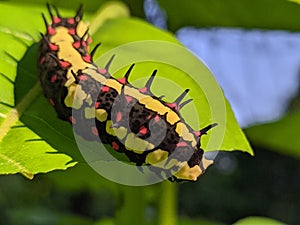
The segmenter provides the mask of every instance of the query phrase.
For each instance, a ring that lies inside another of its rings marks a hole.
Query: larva
[[[44,94],[56,111],[59,118],[66,120],[73,124],[75,132],[87,140],[100,140],[104,144],[109,144],[115,151],[125,154],[129,160],[138,166],[146,165],[161,178],[167,177],[172,181],[180,181],[185,180],[194,181],[214,162],[204,158],[200,143],[200,137],[217,124],[214,123],[198,131],[193,130],[184,120],[178,111],[191,100],[181,102],[189,90],[185,90],[174,102],[170,103],[154,95],[150,90],[157,71],[155,70],[143,88],[135,88],[127,81],[134,64],[128,70],[123,78],[117,79],[111,76],[108,70],[113,57],[104,68],[98,68],[93,62],[93,56],[99,44],[89,54],[89,46],[91,39],[88,33],[88,28],[82,20],[82,7],[79,8],[75,16],[70,18],[63,18],[54,6],[54,11],[47,5],[52,22],[48,23],[46,18],[43,14],[47,32],[41,36],[38,60],[39,77]]]

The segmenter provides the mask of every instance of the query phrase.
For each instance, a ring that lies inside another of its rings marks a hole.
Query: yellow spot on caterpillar
[[[78,109],[82,106],[83,102],[87,96],[85,92],[82,89],[80,85],[72,84],[72,85],[68,87],[68,92],[66,97],[64,101],[65,105],[68,107],[72,107],[76,109]]]
[[[176,125],[176,130],[175,130],[179,136],[183,138],[184,140],[189,141],[191,142],[193,147],[196,146],[196,141],[194,135],[191,133],[190,132],[185,124],[181,122],[178,122]]]
[[[98,121],[102,122],[106,120],[107,119],[107,115],[108,115],[106,111],[107,110],[101,109],[96,109],[95,112],[96,117]]]
[[[112,127],[112,121],[110,120],[108,120],[106,124],[106,130],[108,134],[115,136],[115,134]]]
[[[151,164],[152,165],[157,166],[156,164],[166,159],[167,159],[168,155],[168,152],[166,151],[160,150],[162,149],[158,149],[154,151],[147,154],[145,161],[147,164]]]
[[[160,149],[158,149],[150,153],[146,156],[146,158],[145,162],[159,168],[168,169],[172,168],[172,167],[176,166],[180,167],[186,163],[187,162],[180,162],[176,159],[172,159],[168,161],[168,152]]]
[[[85,118],[87,119],[91,119],[95,117],[95,108],[93,107],[85,107],[84,112]]]
[[[187,162],[180,162],[176,159],[172,158],[174,159],[169,160],[168,164],[164,164],[164,167],[163,168],[169,169],[175,166],[181,167]]]
[[[154,145],[138,137],[135,136],[137,135],[133,133],[129,133],[126,138],[125,143],[126,149],[128,150],[132,150],[133,152],[141,154],[142,153],[147,150],[153,149],[154,147]]]
[[[173,175],[179,179],[190,180],[196,181],[197,179],[203,172],[198,165],[196,165],[193,167],[191,169],[187,163],[182,167],[181,167],[179,171]]]
[[[89,93],[86,99],[86,102],[91,106],[93,102],[92,98],[90,94]]]
[[[127,132],[127,128],[123,127],[115,128],[112,127],[112,121],[110,120],[108,121],[107,121],[106,125],[106,129],[107,133],[111,135],[116,136],[121,140],[126,136]]]
[[[126,136],[127,132],[127,128],[123,127],[119,127],[121,128],[115,128],[113,129],[115,133],[116,136],[121,140]]]

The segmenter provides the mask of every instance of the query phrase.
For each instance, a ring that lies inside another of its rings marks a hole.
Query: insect
[[[217,124],[211,124],[200,130],[195,131],[186,123],[178,111],[192,100],[182,101],[189,90],[187,89],[172,103],[164,101],[162,97],[155,96],[151,91],[151,85],[155,78],[157,70],[153,72],[143,88],[135,88],[127,81],[134,64],[130,66],[123,78],[116,79],[108,72],[113,56],[104,68],[100,68],[93,63],[93,56],[100,43],[89,53],[89,46],[91,39],[88,33],[88,27],[82,20],[83,12],[80,6],[75,16],[67,18],[62,17],[56,7],[51,8],[47,3],[48,10],[51,18],[50,24],[43,13],[43,17],[46,27],[46,33],[41,35],[38,60],[39,77],[44,94],[56,111],[59,118],[73,123],[74,131],[87,140],[100,140],[104,144],[109,144],[115,151],[126,155],[130,161],[139,166],[146,165],[161,178],[167,177],[172,181],[196,181],[199,176],[203,174],[206,168],[214,162],[203,157],[204,152],[200,145],[200,138]]]

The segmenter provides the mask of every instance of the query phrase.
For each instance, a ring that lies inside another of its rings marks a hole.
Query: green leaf
[[[0,83],[1,89],[0,102],[0,138],[1,142],[0,147],[1,160],[0,169],[0,174],[21,173],[30,178],[35,174],[60,169],[66,169],[75,165],[75,161],[82,163],[83,159],[74,140],[71,125],[58,119],[54,110],[43,96],[37,80],[36,61],[38,48],[36,43],[39,39],[38,31],[43,31],[44,27],[40,12],[46,12],[45,6],[6,2],[0,4],[1,15],[5,17],[6,21],[0,21],[0,60],[1,70]],[[155,67],[159,72],[153,86],[153,92],[158,95],[166,95],[165,100],[172,101],[186,88],[190,88],[189,97],[194,98],[194,103],[184,107],[181,114],[194,129],[202,128],[211,123],[218,122],[219,126],[211,130],[208,136],[203,138],[203,148],[210,150],[242,150],[252,154],[252,150],[237,123],[230,107],[218,85],[208,69],[194,56],[190,53],[169,33],[158,29],[140,20],[128,17],[128,11],[122,3],[109,3],[94,15],[95,20],[91,20],[94,43],[102,42],[102,52],[97,53],[95,58],[98,65],[103,67],[113,52],[117,54],[116,61],[112,64],[111,71],[116,77],[122,76],[129,64],[136,62],[136,67],[130,79],[133,84],[142,87]],[[191,62],[200,68],[186,67],[187,71],[182,70],[186,64]],[[60,9],[61,15],[74,15],[74,12]],[[165,62],[179,63],[175,66]],[[25,150],[27,154],[19,154]],[[21,125],[23,128],[14,128]],[[192,75],[188,74],[191,69]],[[88,14],[87,18],[92,18]],[[100,23],[98,18],[102,19]]]
[[[300,6],[292,2],[285,0],[245,0],[241,1],[231,0],[213,0],[209,1],[203,0],[188,0],[184,1],[176,0],[158,0],[162,8],[166,11],[168,24],[169,29],[175,31],[185,26],[208,27],[238,27],[249,28],[272,29],[283,29],[297,31],[300,29],[300,18],[299,16]]]
[[[234,225],[286,225],[286,224],[275,220],[270,218],[258,217],[248,217],[243,219],[242,219],[233,224]]]
[[[254,145],[272,149],[283,154],[289,155],[293,157],[300,158],[300,145],[299,132],[300,116],[300,112],[288,114],[281,119],[277,121],[270,123],[254,126],[250,128],[246,129],[246,133],[249,138]]]
[[[150,89],[158,96],[165,95],[167,101],[173,101],[186,88],[190,89],[189,96],[193,99],[193,103],[190,103],[181,110],[182,115],[186,122],[196,129],[202,128],[211,123],[218,122],[218,126],[209,131],[217,139],[210,139],[204,136],[202,140],[202,145],[206,151],[223,150],[227,151],[240,150],[253,154],[252,150],[243,132],[240,128],[237,122],[230,106],[210,71],[201,62],[179,43],[172,34],[158,29],[140,20],[131,18],[124,18],[120,19],[107,21],[93,36],[95,44],[99,40],[102,44],[100,50],[94,57],[98,66],[103,67],[112,55],[116,54],[111,70],[115,77],[122,77],[130,64],[135,62],[136,66],[130,74],[129,81],[138,87],[143,87],[153,70],[157,69],[158,73]],[[187,69],[189,73],[182,71],[183,67]],[[192,68],[184,66],[193,64]],[[198,68],[193,66],[201,63]],[[200,90],[197,82],[201,83]],[[176,66],[170,65],[175,62]]]
[[[28,128],[18,121],[10,130],[5,136],[0,144],[0,174],[8,174],[21,173],[28,178],[31,179],[33,178],[34,174],[39,173],[48,172],[54,168],[57,169],[65,169],[73,166],[77,163],[71,161],[72,159],[68,156],[63,154],[56,151],[46,142]]]
[[[0,10],[1,14],[6,20],[0,21],[0,36],[1,40],[0,47],[0,59],[1,71],[0,84],[1,88],[0,103],[0,118],[0,174],[9,174],[20,173],[28,178],[32,179],[36,173],[44,173],[56,169],[64,170],[75,165],[71,157],[58,151],[48,143],[39,135],[32,130],[29,123],[26,123],[26,116],[30,108],[35,105],[37,99],[42,93],[37,81],[36,62],[36,54],[31,53],[33,48],[27,48],[32,44],[38,40],[38,30],[41,29],[43,23],[40,19],[41,8],[33,8],[28,5],[17,5],[6,3],[1,3]],[[44,108],[38,109],[45,114]],[[37,117],[36,120],[42,120]]]

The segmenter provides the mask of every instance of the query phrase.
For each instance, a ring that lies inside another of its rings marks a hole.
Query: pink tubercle
[[[187,143],[185,142],[178,142],[177,145],[177,147],[186,147],[187,145]]]
[[[117,80],[122,84],[126,84],[127,80],[126,77],[124,77]]]
[[[53,84],[57,79],[57,75],[55,73],[53,76],[52,74],[51,81]]]
[[[108,92],[110,89],[111,88],[107,86],[103,86],[102,88],[101,86],[101,91],[104,92]]]
[[[139,135],[140,134],[144,135],[147,134],[148,130],[145,126],[141,126],[143,127],[140,127],[139,131]]]
[[[82,41],[81,44],[82,46],[86,47],[87,45],[88,44],[84,41]]]
[[[52,19],[53,23],[57,24],[61,22],[61,18],[57,17],[53,17]]]
[[[93,126],[91,129],[91,132],[96,136],[98,136],[99,133],[98,132],[97,127]]]
[[[74,28],[70,28],[68,32],[70,35],[75,35],[76,34],[76,30]]]
[[[107,72],[108,71],[104,68],[98,68],[98,70],[97,71],[101,74],[106,74]]]
[[[167,103],[167,105],[171,108],[176,108],[177,106],[177,104],[175,103]]]
[[[139,91],[143,93],[147,93],[148,92],[148,88],[146,87],[142,87],[144,88],[140,88]]]
[[[52,43],[49,43],[49,48],[53,51],[58,51],[59,47],[56,45]]]
[[[46,60],[45,56],[44,58],[43,56],[40,60],[40,64],[43,64]]]
[[[75,22],[74,18],[68,18],[67,21],[69,24],[74,24]]]
[[[201,136],[201,132],[199,131],[195,131],[192,133],[194,133],[196,137],[200,137]]]
[[[113,149],[115,150],[119,150],[119,145],[114,141],[113,140],[112,144],[111,144]]]
[[[72,115],[71,117],[70,115],[69,120],[72,124],[76,124],[76,120]]]
[[[49,101],[52,106],[55,106],[55,104],[53,100],[53,99],[50,98]]]
[[[60,66],[63,68],[69,68],[71,65],[72,64],[66,61],[62,61],[61,59],[60,64]]]
[[[83,60],[88,63],[91,63],[91,57],[88,53],[87,55],[83,56],[82,57]]]
[[[84,81],[88,80],[88,76],[84,75],[81,75],[77,77],[82,81]]]
[[[154,118],[154,121],[157,122],[161,119],[160,118],[157,114]]]
[[[100,102],[96,102],[95,105],[96,110],[98,107],[99,109],[99,107],[101,103]]]
[[[75,42],[72,44],[75,49],[76,49],[80,48],[81,44],[80,41],[76,41],[78,42]]]
[[[53,35],[57,32],[55,30],[52,26],[48,26],[47,29],[47,34],[49,35]]]
[[[125,96],[125,98],[128,104],[129,103],[132,101],[132,97],[130,96]]]
[[[122,119],[122,113],[120,112],[118,112],[116,116],[116,122],[120,122]]]

